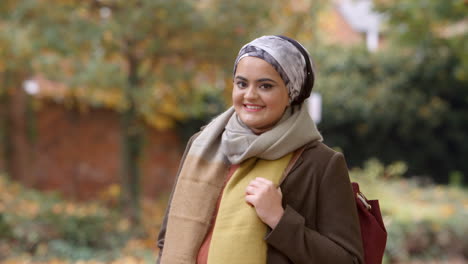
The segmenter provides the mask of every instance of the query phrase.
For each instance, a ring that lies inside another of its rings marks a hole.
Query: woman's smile
[[[251,112],[258,112],[265,108],[264,107],[259,105],[251,104],[244,104],[244,107],[246,111]]]

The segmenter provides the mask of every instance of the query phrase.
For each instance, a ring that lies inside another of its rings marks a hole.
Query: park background
[[[468,0],[411,0],[344,0],[238,1],[204,0],[195,1],[139,0],[1,0],[0,5],[0,263],[153,263],[157,254],[156,237],[182,152],[188,137],[230,104],[233,62],[241,46],[255,37],[270,34],[281,34],[298,39],[309,51],[314,60],[317,77],[315,90],[322,98],[321,122],[317,125],[328,145],[344,153],[348,162],[352,179],[359,182],[367,197],[379,199],[389,235],[384,263],[466,263],[468,258],[468,137]]]

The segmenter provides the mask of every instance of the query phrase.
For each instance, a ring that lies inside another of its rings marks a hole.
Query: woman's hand
[[[282,199],[282,194],[280,189],[275,187],[273,183],[265,178],[257,177],[249,183],[246,189],[246,196],[245,198],[248,204],[254,206],[258,216],[262,221],[273,229],[275,228],[282,216],[284,212],[284,210],[281,203]]]

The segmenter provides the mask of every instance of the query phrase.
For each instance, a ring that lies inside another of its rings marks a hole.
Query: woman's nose
[[[258,95],[256,88],[253,86],[249,86],[251,87],[248,87],[244,97],[248,99],[255,99],[259,96]]]

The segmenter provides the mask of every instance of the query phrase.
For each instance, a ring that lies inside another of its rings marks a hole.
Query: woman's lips
[[[249,112],[256,112],[261,111],[264,107],[265,106],[256,105],[248,104],[244,104],[244,109]]]

